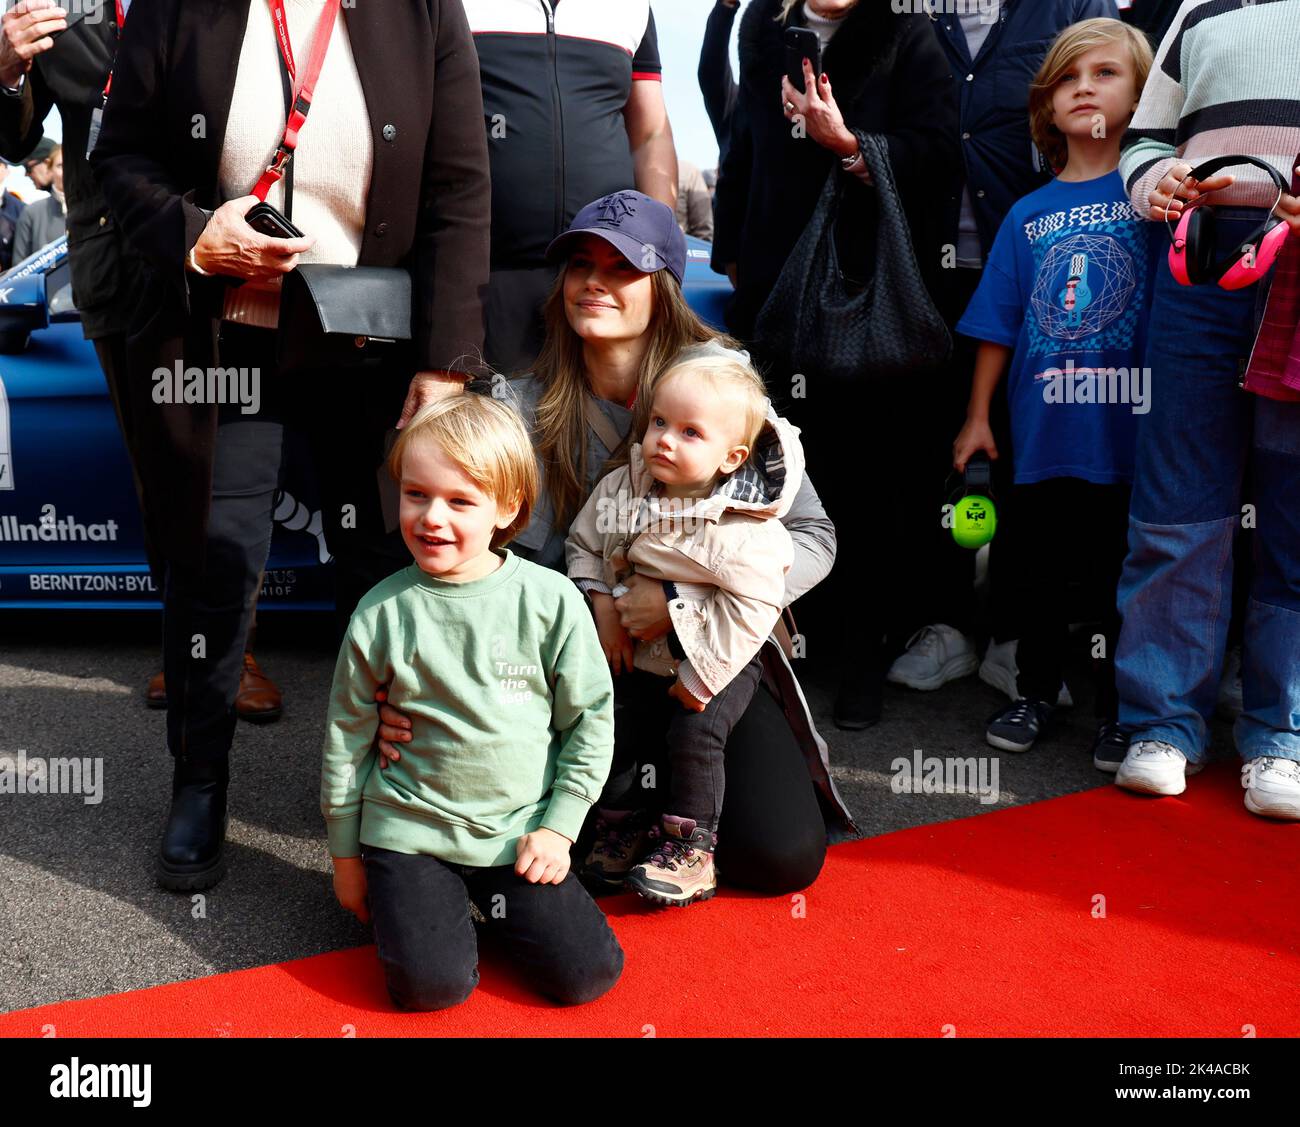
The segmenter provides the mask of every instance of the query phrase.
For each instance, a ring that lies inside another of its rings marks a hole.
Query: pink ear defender
[[[1174,279],[1185,286],[1214,282],[1226,290],[1241,289],[1254,283],[1266,275],[1275,261],[1290,230],[1287,222],[1270,213],[1261,225],[1224,258],[1217,262],[1212,259],[1215,242],[1214,212],[1203,197],[1183,208],[1175,228],[1167,213],[1166,223],[1170,230],[1171,243],[1168,259]],[[1249,156],[1233,155],[1213,159],[1191,170],[1181,183],[1193,178],[1204,179],[1225,168],[1248,165],[1265,170],[1278,188],[1276,207],[1287,188],[1287,183],[1276,169],[1265,162]]]

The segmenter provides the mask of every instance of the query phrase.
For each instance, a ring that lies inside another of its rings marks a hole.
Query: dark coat
[[[93,110],[102,104],[102,93],[117,46],[113,0],[88,0],[75,12],[69,5],[68,27],[50,50],[36,57],[20,97],[0,97],[0,156],[14,163],[28,156],[41,140],[43,124],[53,108],[57,108],[63,126],[63,151],[70,267],[74,301],[80,313],[84,335],[91,340],[126,331],[130,311],[142,285],[142,261],[127,249],[85,155]]]
[[[119,223],[148,264],[147,286],[127,339],[128,361],[149,427],[142,426],[138,466],[146,500],[146,517],[163,557],[197,567],[204,547],[217,416],[214,405],[158,405],[147,402],[155,367],[212,366],[226,280],[196,276],[185,269],[186,256],[206,225],[202,209],[220,207],[219,164],[250,0],[134,0],[127,22],[102,131],[91,160]],[[341,8],[371,122],[374,153],[359,266],[407,267],[413,275],[412,360],[417,369],[457,369],[482,350],[482,305],[488,276],[490,187],[477,58],[461,0],[390,0]]]
[[[956,190],[942,222],[946,241],[955,242],[959,220],[961,189],[968,180],[982,248],[987,256],[1003,219],[1016,201],[1049,181],[1053,171],[1032,143],[1028,117],[1029,86],[1057,34],[1075,22],[1098,17],[1119,18],[1115,0],[999,0],[997,23],[991,28],[976,58],[972,61],[958,15],[937,15],[932,24],[947,58],[960,104],[963,155],[952,174]]]
[[[713,266],[721,273],[730,261],[738,264],[738,288],[727,323],[743,339],[751,339],[754,319],[813,212],[828,175],[838,169],[839,157],[809,137],[796,138],[781,109],[781,77],[785,72],[784,27],[803,24],[800,7],[793,10],[788,24],[777,23],[781,0],[752,0],[745,10],[739,33],[740,91],[728,153],[717,186]],[[922,271],[933,277],[941,262],[934,218],[952,192],[950,170],[959,159],[956,102],[947,65],[925,14],[896,15],[889,0],[860,0],[823,53],[822,66],[847,126],[884,137]],[[850,173],[837,172],[849,185],[844,214],[863,232],[870,232],[870,189]],[[869,249],[850,233],[843,248],[849,258],[870,259]]]
[[[24,202],[9,192],[5,192],[0,200],[0,269],[7,270],[13,263],[13,246],[18,220],[25,208]]]

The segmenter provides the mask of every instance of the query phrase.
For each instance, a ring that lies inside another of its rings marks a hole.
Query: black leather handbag
[[[836,167],[830,172],[815,210],[756,319],[755,332],[763,351],[790,364],[790,370],[834,382],[856,382],[895,377],[944,363],[952,350],[949,333],[923,282],[893,175],[885,139],[855,131],[871,178],[874,207],[873,256],[849,278],[842,266],[836,228],[845,207],[849,176]]]
[[[406,360],[411,338],[411,276],[402,268],[302,264],[283,278],[277,338],[277,358],[281,371],[288,372],[357,366],[370,361]]]

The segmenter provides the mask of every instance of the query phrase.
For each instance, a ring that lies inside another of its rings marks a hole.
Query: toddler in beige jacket
[[[712,896],[717,887],[713,856],[723,791],[723,753],[732,728],[747,709],[761,676],[760,650],[779,619],[794,546],[781,520],[802,482],[803,458],[797,430],[773,412],[758,374],[736,354],[718,351],[679,362],[658,379],[645,435],[630,448],[628,464],[603,477],[570,529],[566,550],[568,574],[590,597],[603,650],[614,673],[618,710],[614,767],[598,808],[596,842],[582,872],[589,880],[612,887],[625,884],[656,904],[687,904]],[[624,631],[613,602],[620,584],[633,572],[664,582],[672,628],[667,637],[633,642]],[[665,748],[671,779],[666,810],[652,810],[653,768]]]

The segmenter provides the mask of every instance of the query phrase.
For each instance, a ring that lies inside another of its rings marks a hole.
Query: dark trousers
[[[608,809],[645,809],[691,819],[709,832],[717,832],[725,788],[725,751],[733,729],[748,708],[761,678],[761,660],[757,655],[707,705],[702,713],[689,711],[667,693],[672,679],[638,670],[615,677],[615,750],[609,778],[599,804]],[[669,778],[666,790],[656,785],[664,773]],[[666,802],[656,796],[667,793]]]
[[[802,385],[792,384],[788,373],[767,369],[768,388],[779,411],[799,427],[809,473],[835,527],[838,544],[836,564],[827,580],[801,599],[795,611],[812,660],[833,652],[851,670],[873,669],[880,677],[913,632],[926,624],[945,623],[969,634],[975,630],[974,553],[957,546],[944,523],[944,505],[959,496],[959,479],[952,467],[952,445],[966,418],[976,343],[954,334],[954,352],[947,365],[902,379],[880,380],[865,372],[857,384],[826,386],[810,373]],[[936,304],[950,327],[960,318],[980,278],[978,269],[944,270]],[[994,428],[1004,430],[995,403]]]
[[[227,755],[236,725],[235,705],[245,643],[271,542],[273,507],[278,486],[286,425],[306,428],[320,488],[325,535],[336,565],[336,622],[340,636],[357,601],[373,584],[410,562],[398,532],[387,533],[379,491],[385,435],[398,415],[407,385],[406,377],[375,371],[344,377],[328,373],[310,378],[282,379],[276,369],[273,331],[224,325],[218,347],[219,366],[257,368],[260,374],[260,411],[245,415],[237,403],[220,406],[205,557],[201,570],[166,564],[164,584],[164,669],[168,692],[168,742],[171,753],[209,760]]]
[[[1097,716],[1114,722],[1118,716],[1114,655],[1120,627],[1116,593],[1126,553],[1130,487],[1123,484],[1101,485],[1074,478],[1057,478],[1039,483],[1014,486],[1005,510],[1004,524],[1017,526],[1023,550],[1017,553],[1019,609],[1018,689],[1022,697],[1054,703],[1062,683],[1071,621],[1095,621],[1101,624],[1103,638],[1092,646]]]
[[[443,1009],[464,1001],[478,983],[478,939],[468,911],[471,900],[483,916],[483,936],[496,938],[533,988],[559,1004],[572,1005],[594,1000],[612,988],[622,973],[624,954],[600,909],[571,872],[560,884],[532,884],[516,874],[511,866],[480,868],[448,864],[432,856],[404,854],[363,844],[361,848],[374,934],[389,993],[398,1009],[423,1011]]]
[[[776,896],[806,888],[816,880],[826,856],[826,824],[804,755],[777,700],[761,685],[733,728],[724,755],[725,798],[718,825],[718,845],[715,857],[720,881],[727,885]],[[576,856],[585,857],[590,845],[592,824],[590,820],[574,851]],[[616,711],[616,756],[620,754],[620,709]]]

